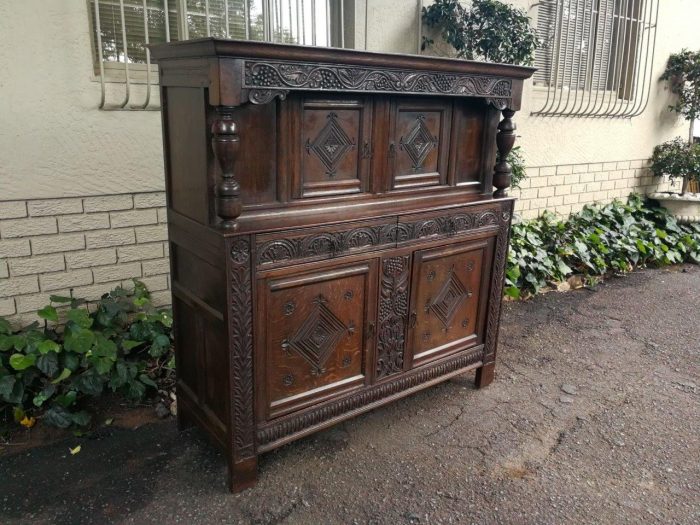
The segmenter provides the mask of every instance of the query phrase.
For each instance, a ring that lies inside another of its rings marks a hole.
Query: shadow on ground
[[[298,524],[343,523],[700,523],[700,269],[688,267],[640,272],[587,291],[548,295],[505,307],[496,382],[482,392],[473,389],[473,374],[458,378],[261,457],[259,485],[240,495],[227,494],[224,459],[196,430],[179,434],[173,422],[151,424],[136,430],[109,429],[90,439],[70,440],[0,457],[0,523],[281,523]],[[68,448],[80,443],[83,451],[72,457]]]

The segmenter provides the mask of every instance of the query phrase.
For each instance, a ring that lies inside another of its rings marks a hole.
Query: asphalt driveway
[[[690,267],[643,271],[602,285],[597,290],[547,294],[525,303],[508,303],[505,308],[495,383],[481,392],[473,389],[473,373],[453,380],[261,457],[259,485],[237,496],[227,493],[224,458],[195,430],[180,434],[172,420],[130,429],[113,426],[85,440],[72,439],[20,452],[4,451],[0,457],[0,523],[277,523],[300,524],[371,523],[558,523],[700,523],[700,268]],[[68,449],[81,442],[82,452],[72,456]]]

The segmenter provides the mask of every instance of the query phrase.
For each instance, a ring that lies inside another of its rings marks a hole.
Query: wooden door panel
[[[392,180],[392,189],[443,185],[447,183],[447,162],[449,150],[449,127],[451,123],[451,101],[431,101],[408,99],[395,99],[392,105],[391,116],[391,139],[390,152]]]
[[[368,152],[371,131],[371,112],[363,98],[334,99],[325,99],[314,97],[305,97],[302,103],[300,139],[300,173],[292,190],[296,198],[328,196],[363,192],[368,190],[369,165]]]
[[[266,407],[271,418],[309,404],[327,396],[364,384],[366,375],[365,336],[368,323],[372,322],[374,309],[370,303],[376,301],[372,292],[373,264],[356,264],[351,266],[290,275],[266,280],[262,325],[265,331],[265,357]]]
[[[493,252],[493,237],[484,240],[455,244],[450,246],[416,252],[413,271],[410,331],[412,366],[417,366],[426,362],[481,342],[483,329],[484,313]]]

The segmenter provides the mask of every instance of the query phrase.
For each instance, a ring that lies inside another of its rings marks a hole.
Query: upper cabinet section
[[[205,39],[152,47],[152,56],[158,61],[163,108],[168,187],[184,189],[188,198],[168,202],[172,211],[194,221],[236,232],[315,226],[322,220],[358,220],[368,216],[389,216],[437,206],[454,206],[495,197],[506,197],[511,171],[505,160],[515,137],[514,113],[520,106],[523,81],[534,73],[532,68],[426,57],[248,42]],[[343,205],[343,215],[337,215],[337,207]]]

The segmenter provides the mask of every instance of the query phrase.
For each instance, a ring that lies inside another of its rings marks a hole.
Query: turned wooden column
[[[241,213],[242,207],[240,196],[240,184],[235,178],[234,165],[240,144],[237,126],[233,119],[232,112],[233,108],[220,106],[217,110],[218,116],[212,124],[211,128],[213,152],[221,171],[220,179],[215,188],[216,202],[216,214],[221,219],[223,228],[236,229],[236,220]]]
[[[515,113],[513,110],[507,108],[502,110],[503,119],[498,126],[498,133],[496,138],[498,153],[498,161],[495,167],[493,179],[493,185],[496,189],[494,196],[498,198],[507,196],[507,188],[510,187],[512,178],[511,175],[512,171],[510,166],[506,159],[514,144],[516,127],[512,119]]]

